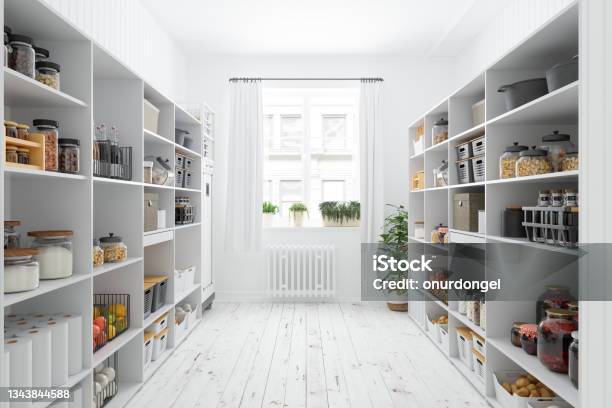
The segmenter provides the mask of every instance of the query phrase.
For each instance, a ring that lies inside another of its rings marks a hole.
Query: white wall
[[[186,58],[168,34],[161,29],[155,19],[138,0],[44,0],[49,5],[113,54],[160,91],[179,102],[183,101],[183,90],[186,86],[182,83]]]
[[[195,60],[190,60],[188,77],[191,82],[186,97],[193,100],[204,99],[217,111],[217,138],[216,147],[217,163],[214,179],[213,210],[214,214],[213,229],[214,279],[218,295],[222,298],[256,298],[262,295],[265,285],[262,255],[244,254],[225,254],[223,250],[225,213],[225,191],[227,160],[233,159],[227,149],[229,104],[228,79],[233,76],[280,77],[347,77],[378,76],[383,77],[385,81],[383,86],[385,155],[385,203],[407,203],[409,180],[407,160],[408,152],[408,138],[407,129],[410,122],[449,93],[455,81],[451,74],[452,64],[446,59],[420,59],[381,57],[249,57],[203,56]],[[317,230],[301,233],[281,231],[267,231],[265,238],[269,241],[282,238],[287,242],[337,242],[344,252],[349,244],[354,248],[352,257],[339,257],[339,282],[354,282],[359,280],[360,270],[354,260],[359,254],[359,242],[358,229],[339,233]],[[359,298],[359,286],[343,286],[340,298]]]
[[[575,0],[511,0],[508,5],[497,17],[493,18],[456,58],[455,68],[457,82],[456,87],[463,85],[482,72],[529,35],[534,32],[546,22]]]

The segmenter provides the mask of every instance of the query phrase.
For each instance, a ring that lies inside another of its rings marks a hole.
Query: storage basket
[[[482,100],[472,105],[472,113],[473,125],[476,126],[481,124],[485,122],[485,99]]]
[[[470,141],[473,156],[477,156],[484,155],[485,153],[486,148],[485,141],[485,137],[484,135],[482,136],[474,139]]]
[[[192,175],[193,175],[192,171],[186,170],[185,171],[184,176],[183,187],[186,188],[192,188]]]
[[[109,342],[115,339],[130,327],[130,294],[94,294],[94,322],[100,329],[100,334],[94,338],[94,352],[101,348]]]
[[[187,326],[186,327],[188,330],[194,328],[197,320],[197,305],[195,305],[191,312],[187,313],[187,319],[186,317],[187,322]]]
[[[150,325],[148,329],[152,334],[156,335],[168,327],[168,323],[169,313],[165,313],[165,314],[161,316]]]
[[[424,188],[425,178],[424,171],[417,171],[413,177],[412,182],[412,190],[420,190]]]
[[[185,317],[181,320],[175,320],[175,328],[174,330],[176,340],[180,340],[186,332],[187,330],[187,315],[185,315]]]
[[[176,169],[184,169],[185,167],[185,161],[186,157],[183,155],[177,152],[176,154],[175,152],[175,165]]]
[[[472,332],[472,348],[482,355],[486,357],[485,346],[485,339],[475,332]]]
[[[526,408],[530,398],[526,397],[521,397],[508,393],[502,386],[503,383],[513,384],[521,375],[525,375],[525,372],[515,371],[499,371],[494,373],[494,384],[495,396],[499,404],[504,408]]]
[[[195,266],[191,266],[189,267],[184,269],[183,272],[185,284],[185,289],[188,289],[192,287],[195,283],[195,276],[196,268]]]
[[[480,182],[485,180],[486,174],[486,168],[485,157],[484,155],[476,157],[470,159],[473,172],[474,182]]]
[[[153,298],[154,289],[155,283],[151,282],[144,282],[144,319],[146,319],[151,313]]]
[[[175,298],[177,294],[178,295],[182,294],[185,290],[185,278],[183,270],[175,270],[174,275],[174,286]]]
[[[472,151],[471,143],[469,141],[458,145],[455,148],[457,156],[457,160],[460,161],[468,159],[473,156]]]
[[[144,98],[144,128],[147,130],[156,134],[158,133],[158,123],[160,110],[150,102]]]
[[[166,276],[160,275],[158,276],[145,276],[145,282],[150,282],[155,283],[151,312],[153,313],[166,303],[166,298],[168,279]]]
[[[144,366],[145,370],[148,367],[151,362],[153,348],[154,342],[154,333],[149,331],[145,331],[144,334],[144,351],[143,349]]]
[[[473,342],[472,337],[472,331],[466,327],[459,327],[455,330],[457,331],[456,341],[457,339],[458,352],[460,359],[466,366],[469,370],[473,370],[472,346]]]
[[[100,408],[105,406],[117,395],[118,391],[119,375],[118,370],[118,355],[115,353],[98,366],[95,368],[94,381],[96,383],[96,376],[101,375],[107,378],[107,384],[100,387],[99,392],[96,392],[96,388],[94,383],[94,402],[96,408]],[[109,368],[114,374],[114,378],[110,381],[108,374]],[[106,369],[107,374],[104,373]]]
[[[457,170],[458,184],[463,184],[470,183],[474,181],[474,177],[473,172],[471,160],[464,160],[456,162]]]
[[[472,349],[473,369],[476,376],[481,382],[485,383],[486,369],[486,358],[476,351]]]
[[[152,356],[152,361],[157,360],[163,353],[166,349],[167,345],[167,339],[169,330],[170,329],[166,328],[156,335],[154,337]]]
[[[177,167],[175,170],[175,187],[183,187],[185,170],[181,168]]]
[[[193,159],[189,157],[185,156],[184,161],[184,168],[187,170],[191,170],[193,167]]]

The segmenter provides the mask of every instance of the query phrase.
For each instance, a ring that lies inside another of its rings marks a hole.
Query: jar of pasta
[[[516,163],[516,175],[519,177],[540,175],[550,173],[553,171],[553,167],[548,156],[548,152],[545,150],[537,148],[535,146],[530,149],[526,150],[520,152],[520,157]]]
[[[500,156],[499,165],[499,178],[501,179],[514,178],[516,175],[516,163],[520,157],[520,152],[528,149],[528,147],[521,145],[516,141],[512,146],[508,146],[505,148],[504,153]]]

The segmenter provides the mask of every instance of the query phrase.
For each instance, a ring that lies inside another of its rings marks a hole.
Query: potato
[[[540,397],[540,395],[538,391],[536,390],[531,390],[529,397],[536,397],[536,398]]]
[[[524,378],[519,378],[516,382],[517,387],[522,388],[527,386],[531,383],[530,382],[527,378],[523,377]]]
[[[508,393],[512,395],[513,391],[511,385],[507,383],[503,383],[502,386]]]
[[[540,388],[539,390],[540,396],[544,398],[548,398],[553,397],[553,394],[546,388]]]
[[[532,375],[531,374],[527,374],[526,378],[530,380],[530,382],[535,383],[539,382],[538,381],[537,378],[536,378]]]
[[[517,390],[518,392],[518,386],[517,388],[516,384],[512,384],[511,386],[512,392],[512,394],[516,394]]]
[[[530,395],[530,391],[526,388],[520,388],[516,393],[517,396],[523,397],[527,397]]]
[[[530,384],[527,386],[527,390],[528,389],[531,391],[538,389],[537,388],[535,384]]]

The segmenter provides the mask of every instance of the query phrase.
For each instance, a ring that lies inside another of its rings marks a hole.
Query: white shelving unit
[[[578,145],[579,80],[511,111],[506,111],[503,96],[496,91],[502,85],[525,79],[544,77],[545,71],[560,61],[576,54],[578,49],[578,5],[576,0],[544,26],[474,79],[417,119],[410,127],[409,171],[412,178],[418,171],[425,171],[425,189],[410,192],[409,211],[411,215],[409,233],[414,248],[428,254],[438,254],[445,250],[441,246],[429,243],[428,232],[441,223],[450,227],[450,242],[505,242],[576,255],[576,250],[533,243],[526,240],[501,237],[501,211],[508,205],[534,206],[539,189],[578,188],[579,171],[572,171],[509,179],[499,179],[499,158],[505,148],[515,142],[529,146],[542,145],[541,137],[559,128],[575,137],[572,141]],[[409,305],[410,315],[457,368],[494,407],[501,407],[495,398],[493,372],[507,370],[523,370],[533,375],[575,408],[579,408],[579,391],[571,383],[567,374],[559,374],[549,370],[536,359],[510,343],[510,330],[513,321],[534,321],[536,302],[487,302],[486,321],[486,332],[457,311],[457,302],[451,301],[446,304],[426,294],[411,294]],[[453,195],[462,192],[481,192],[485,194],[486,225],[484,234],[453,230]],[[455,146],[481,135],[485,137],[486,176],[484,181],[465,184],[458,184]],[[467,327],[485,339],[486,376],[484,384],[458,358],[456,327]],[[449,346],[443,346],[426,331],[428,316],[446,314],[449,318]],[[433,123],[442,117],[449,120],[449,136],[447,141],[432,146],[431,134]],[[439,166],[443,159],[449,162],[449,186],[436,188],[432,170]],[[485,123],[473,125],[471,105],[485,98]],[[414,152],[412,142],[420,125],[425,127],[425,144],[423,152]],[[424,221],[426,240],[414,238],[414,221]]]
[[[71,278],[41,282],[37,290],[5,295],[0,278],[0,304],[3,309],[0,324],[3,328],[5,314],[38,313],[80,313],[83,318],[83,371],[70,377],[66,387],[82,384],[84,407],[90,407],[93,394],[93,368],[113,354],[118,353],[118,393],[107,407],[122,407],[198,324],[191,325],[186,333],[179,335],[174,324],[175,306],[186,303],[197,305],[197,323],[214,296],[211,257],[211,186],[214,163],[211,150],[203,150],[214,138],[214,113],[205,105],[189,112],[161,93],[40,0],[4,0],[4,23],[16,32],[33,36],[37,45],[50,49],[52,61],[61,64],[61,91],[57,91],[7,68],[2,69],[3,118],[31,124],[33,118],[50,118],[60,121],[60,136],[80,139],[80,173],[76,175],[5,167],[4,154],[0,156],[0,180],[4,193],[0,211],[4,220],[21,220],[22,244],[28,245],[27,231],[45,229],[73,229],[74,274]],[[119,141],[122,146],[132,146],[132,181],[93,177],[93,129],[97,123],[113,124],[120,130]],[[130,294],[130,327],[94,353],[92,349],[93,296],[102,293]],[[143,158],[148,155],[164,156],[174,164],[176,152],[193,159],[192,188],[154,186],[143,183]],[[161,358],[145,370],[143,366],[144,332],[158,317],[169,312],[169,348]],[[121,236],[128,248],[128,259],[123,262],[92,267],[92,239],[106,236],[110,231]],[[168,275],[168,290],[164,306],[145,319],[143,311],[143,283],[144,275]],[[154,192],[160,195],[160,208],[167,211],[166,229],[144,233],[144,192]],[[175,196],[188,196],[196,207],[196,220],[192,225],[174,225],[174,200]],[[143,105],[144,98],[160,108],[159,134],[144,130]],[[181,294],[174,290],[174,270],[196,266],[195,281]],[[188,130],[194,142],[189,150],[175,142],[175,128]],[[4,355],[4,335],[0,333],[0,356]]]

